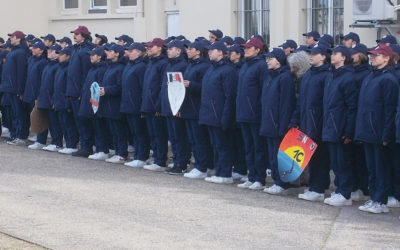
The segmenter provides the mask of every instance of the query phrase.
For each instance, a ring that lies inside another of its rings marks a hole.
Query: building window
[[[340,44],[340,36],[343,35],[344,26],[343,19],[344,4],[344,0],[308,0],[308,30],[306,31],[315,30],[322,34],[329,34],[333,36],[336,44]]]
[[[180,35],[180,23],[179,12],[168,12],[166,13],[167,17],[167,36],[176,36]]]
[[[78,0],[65,0],[63,1],[64,5],[64,9],[77,9],[79,6]]]
[[[91,9],[107,9],[107,0],[91,0]]]
[[[137,0],[120,0],[119,2],[119,6],[122,7],[133,7],[137,6]]]
[[[269,16],[270,12],[269,7],[269,0],[239,0],[238,20],[239,34],[246,39],[249,39],[252,35],[257,34],[261,35],[265,40],[268,45],[269,43]]]

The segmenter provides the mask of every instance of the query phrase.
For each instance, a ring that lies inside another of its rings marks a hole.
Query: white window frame
[[[66,11],[71,11],[79,9],[80,2],[79,1],[80,0],[76,0],[78,1],[78,6],[77,8],[66,8],[65,3],[67,0],[62,0],[63,4],[63,10]]]
[[[142,0],[138,0],[136,1],[136,5],[128,6],[121,6],[121,0],[118,0],[118,8],[116,9],[116,13],[122,14],[131,13],[137,12],[137,11],[139,8],[139,6],[142,6]]]
[[[178,11],[166,11],[166,30],[167,36],[176,36],[181,35],[180,32],[180,12]],[[179,29],[177,33],[176,34],[170,33],[171,31],[169,25],[169,16],[177,16],[178,18],[178,25],[179,23],[178,29]]]
[[[108,9],[109,2],[110,1],[106,0],[106,5],[104,6],[95,6],[95,0],[90,0],[90,8],[91,10],[104,9]]]

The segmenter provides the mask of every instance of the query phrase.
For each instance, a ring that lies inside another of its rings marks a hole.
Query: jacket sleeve
[[[153,99],[156,112],[161,112],[161,90],[164,77],[166,80],[166,71],[167,61],[165,61],[165,63],[161,65],[159,69],[158,70],[159,74],[161,74],[159,79],[159,87],[155,89],[158,92],[156,93],[152,93],[152,97],[153,95],[155,98],[155,100]],[[167,84],[166,82],[165,84]],[[154,92],[154,89],[153,90]]]
[[[384,115],[384,125],[382,137],[382,141],[385,142],[392,142],[394,138],[395,131],[394,124],[394,120],[396,112],[396,107],[398,95],[398,87],[397,82],[391,79],[384,79],[381,83],[383,86],[383,99],[384,105],[383,109]]]
[[[17,94],[19,95],[23,95],[24,93],[26,83],[27,75],[27,66],[28,66],[26,54],[24,53],[19,53],[16,59],[16,74]]]
[[[107,83],[107,86],[104,87],[105,93],[105,95],[112,96],[117,96],[121,94],[121,72],[117,72],[115,75],[115,76],[112,83]]]
[[[206,64],[204,66],[197,70],[197,71],[195,74],[195,79],[191,79],[190,82],[189,87],[187,88],[189,92],[200,94],[201,94],[201,85],[203,77],[204,76],[206,71],[208,70],[209,66],[210,65]]]
[[[345,112],[345,117],[346,121],[345,125],[344,136],[348,138],[352,138],[354,134],[355,124],[356,115],[357,111],[357,89],[356,82],[354,79],[354,74],[351,74],[351,77],[345,79],[347,80],[342,83],[343,88],[344,100],[344,101],[346,109]]]
[[[279,84],[280,88],[279,105],[280,108],[279,113],[279,136],[282,137],[285,135],[288,129],[289,125],[295,106],[295,85],[293,77],[289,74],[285,74],[282,78]]]
[[[234,120],[233,118],[235,109],[234,105],[235,105],[238,76],[236,70],[232,68],[232,70],[227,71],[223,77],[222,81],[222,85],[224,93],[225,99],[222,116],[221,121],[221,125],[223,130],[227,130],[229,128],[234,126],[233,122]]]

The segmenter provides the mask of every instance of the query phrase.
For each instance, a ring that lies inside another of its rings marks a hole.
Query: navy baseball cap
[[[397,40],[394,36],[387,34],[389,35],[386,35],[380,39],[376,40],[377,43],[384,43],[397,44]]]
[[[396,53],[399,55],[400,55],[400,46],[397,44],[390,44],[390,48]]]
[[[38,48],[44,51],[45,49],[46,51],[46,47],[45,45],[42,41],[38,41],[32,44],[31,45],[32,48]]]
[[[276,58],[278,62],[282,65],[286,64],[286,55],[284,51],[282,49],[278,48],[273,48],[273,50],[268,53],[265,54],[265,57],[268,58]]]
[[[357,43],[355,46],[350,49],[350,53],[352,54],[361,53],[365,55],[367,55],[368,50],[367,46],[361,43]]]
[[[64,42],[70,45],[72,44],[72,43],[71,39],[67,37],[63,37],[63,38],[56,40],[56,41],[60,43],[60,42]]]
[[[56,40],[55,36],[51,34],[47,34],[46,36],[43,36],[39,37],[45,40],[49,40],[50,41],[55,42]]]
[[[127,43],[129,43],[129,44],[134,42],[133,38],[132,38],[129,36],[124,34],[118,37],[115,37],[115,40],[121,40]]]
[[[136,49],[142,51],[143,53],[146,49],[145,46],[141,43],[132,43],[131,45],[125,48],[125,50],[132,50]]]
[[[108,40],[107,36],[98,34],[95,34],[95,37],[100,38],[102,41],[102,43],[107,43],[108,41]]]
[[[310,49],[306,50],[311,54],[321,54],[327,56],[329,55],[328,47],[324,45],[320,44],[318,44],[316,45]]]
[[[356,42],[356,43],[360,43],[360,40],[359,35],[353,32],[349,32],[349,33],[343,36],[342,39],[344,40],[348,40],[350,39]]]
[[[313,37],[316,42],[320,37],[320,35],[318,31],[311,31],[307,33],[303,33],[303,36],[312,37]]]
[[[300,45],[298,48],[293,51],[293,53],[294,53],[302,51],[309,52],[308,50],[310,49],[305,45]]]
[[[227,43],[228,45],[232,45],[234,43],[233,39],[229,36],[224,36],[220,41]]]
[[[331,49],[329,49],[327,50],[333,53],[334,52],[339,52],[344,56],[347,58],[350,58],[351,56],[350,50],[345,46],[343,45],[339,45]]]
[[[176,39],[176,37],[174,36],[170,36],[165,39],[164,40],[165,43],[169,43],[171,41]]]
[[[31,41],[36,37],[34,35],[30,34],[29,33],[26,37],[26,39],[29,43]]]
[[[323,41],[325,41],[330,47],[334,47],[334,39],[331,35],[327,34],[323,34],[318,40],[318,42]]]
[[[238,44],[241,45],[247,42],[246,41],[244,38],[240,37],[235,37],[233,41],[234,44]]]
[[[224,43],[220,41],[217,41],[215,42],[206,48],[209,50],[213,50],[215,49],[217,50],[221,50],[224,54],[225,52],[226,54],[227,48]]]
[[[205,39],[206,40],[200,40],[199,42],[203,45],[204,49],[208,49],[208,46],[212,45],[211,44],[211,42],[210,41]]]
[[[178,35],[178,36],[174,38],[177,40],[185,40],[186,38],[186,37],[182,35]]]
[[[170,42],[166,45],[168,49],[169,48],[175,47],[178,48],[182,50],[184,50],[184,45],[182,41],[176,40],[174,40]]]
[[[0,43],[5,43],[4,39],[1,37],[0,38]]]
[[[56,44],[53,45],[48,48],[48,50],[51,50],[58,51],[62,49],[60,45]]]
[[[227,47],[227,51],[231,52],[235,52],[241,54],[243,57],[244,53],[243,47],[238,44],[234,44],[228,48]]]
[[[205,47],[203,43],[200,41],[196,41],[188,45],[189,48],[194,48],[199,51],[202,52],[204,51],[204,47]]]
[[[283,47],[281,48],[285,49],[289,47],[295,49],[297,48],[297,43],[293,40],[287,40],[282,44],[277,47]]]
[[[221,30],[218,29],[214,30],[207,30],[214,35],[219,39],[221,39],[223,36],[223,32]]]
[[[2,46],[1,44],[1,48],[4,48],[2,49],[7,48],[11,47],[11,42],[9,38]]]
[[[188,39],[184,39],[180,41],[183,43],[184,47],[188,48],[186,47],[190,46],[188,45],[191,44],[191,40],[190,42]]]
[[[208,40],[204,37],[200,36],[200,37],[195,38],[195,41]]]
[[[71,55],[73,50],[73,46],[68,46],[60,50],[58,50],[55,52],[58,54],[62,54]]]
[[[37,42],[41,42],[43,41],[39,38],[35,38],[30,41],[31,43],[32,44]]]
[[[105,56],[104,48],[102,47],[98,47],[91,50],[92,51],[86,52],[90,55],[97,55],[102,57]]]
[[[120,54],[121,55],[123,55],[125,50],[123,46],[116,44],[114,44],[112,45],[109,47],[104,49],[106,50],[111,51],[113,51]]]

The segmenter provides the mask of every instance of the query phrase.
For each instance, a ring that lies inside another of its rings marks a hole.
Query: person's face
[[[70,56],[66,54],[59,54],[58,59],[60,63],[65,62],[69,60]]]
[[[92,55],[90,55],[90,60],[92,64],[95,64],[100,62],[101,60],[101,56],[94,54]]]
[[[245,53],[244,54],[245,58],[250,58],[254,57],[258,55],[260,51],[261,50],[253,46],[251,47],[245,47],[244,50]]]
[[[343,39],[342,41],[342,45],[343,45],[348,48],[351,48],[357,43],[351,39]]]
[[[346,58],[347,57],[343,56],[341,52],[333,52],[331,56],[331,64],[335,66],[341,66],[343,65]]]
[[[58,54],[54,52],[56,51],[54,50],[48,50],[47,53],[47,58],[51,60],[57,59],[58,58]]]
[[[212,44],[213,43],[216,41],[217,37],[212,33],[210,33],[209,36],[209,40]]]
[[[64,48],[68,46],[68,43],[64,42],[60,42],[59,45],[62,47],[60,48]]]
[[[102,38],[96,37],[94,41],[95,46],[96,45],[100,45],[101,39]]]
[[[310,46],[315,44],[315,42],[314,37],[310,36],[306,36],[306,37],[305,41],[307,46]]]
[[[108,50],[108,53],[106,53],[107,57],[107,59],[112,60],[110,61],[114,61],[118,59],[119,53],[116,53],[116,52],[112,50]]]
[[[240,61],[240,57],[241,57],[240,53],[239,53],[232,51],[229,53],[229,57],[230,61],[235,63]]]
[[[45,39],[44,38],[43,42],[47,48],[48,47],[49,47],[53,45],[53,42],[51,40]]]
[[[310,54],[310,64],[313,66],[318,66],[322,65],[326,57],[324,55],[317,53],[319,54]]]
[[[276,58],[272,57],[270,58],[266,58],[266,61],[269,69],[273,69],[271,70],[277,69],[281,66],[279,62]]]
[[[42,55],[43,52],[44,51],[39,48],[33,48],[32,46],[32,55],[34,56],[38,56]]]
[[[200,51],[194,48],[190,47],[188,47],[186,51],[189,59],[194,59],[199,57],[200,55]]]
[[[379,54],[370,54],[370,61],[372,66],[379,69],[384,67],[388,64],[390,57],[388,56],[383,55]]]
[[[126,51],[128,55],[129,59],[130,60],[134,60],[140,57],[143,53],[142,51],[137,49],[132,49],[134,50],[128,50]]]
[[[157,56],[161,54],[162,48],[157,46],[150,46],[152,47],[147,47],[147,54],[152,57],[153,56]]]
[[[289,56],[291,54],[292,48],[288,47],[287,48],[283,48],[283,50],[286,56]]]
[[[16,45],[20,44],[21,39],[20,39],[15,36],[11,36],[10,39],[11,44],[15,46]]]
[[[209,50],[208,55],[209,53],[209,57],[211,61],[219,61],[223,56],[223,55],[222,51],[215,49],[211,50]]]
[[[119,40],[118,39],[117,44],[122,46],[125,45],[125,41],[123,40]]]
[[[80,34],[75,34],[74,32],[74,41],[79,44],[83,42],[85,40],[83,36],[81,35],[83,34],[78,33]]]
[[[175,58],[179,56],[181,52],[181,49],[174,47],[170,47],[172,48],[168,48],[167,52],[168,56],[168,58]]]

